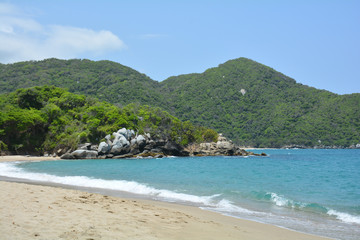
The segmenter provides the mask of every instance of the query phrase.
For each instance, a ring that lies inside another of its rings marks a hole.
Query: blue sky
[[[200,72],[234,58],[246,57],[271,67],[293,78],[300,83],[341,94],[360,92],[360,0],[289,0],[285,1],[275,0],[249,0],[239,1],[224,0],[142,1],[138,0],[126,1],[105,0],[101,1],[69,0],[24,0],[0,1],[0,63],[9,63],[27,60],[39,60],[52,57],[64,59],[77,58],[86,58],[94,60],[111,60],[133,68],[159,81],[175,75]]]

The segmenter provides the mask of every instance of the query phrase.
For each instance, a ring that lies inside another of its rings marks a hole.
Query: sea
[[[269,156],[265,157],[250,156],[246,157],[229,157],[225,156],[207,157],[179,157],[128,159],[61,160],[57,161],[22,162],[8,162],[0,163],[0,176],[18,181],[30,181],[41,184],[57,185],[121,197],[142,198],[194,206],[209,211],[217,212],[228,216],[270,224],[297,231],[338,239],[354,240],[360,238],[360,149],[263,149],[265,150],[250,150],[257,153],[265,152]]]

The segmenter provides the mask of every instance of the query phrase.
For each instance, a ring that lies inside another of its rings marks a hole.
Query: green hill
[[[159,83],[140,73],[130,68],[114,62],[108,61],[96,61],[74,59],[70,60],[48,59],[41,61],[35,61],[21,62],[13,64],[0,64],[0,93],[5,93],[14,91],[19,88],[26,88],[36,86],[51,85],[63,88],[67,88],[70,92],[92,96],[104,101],[107,101],[119,106],[123,106],[135,102],[143,104],[155,105],[163,100],[160,94],[157,90],[159,87]]]
[[[343,96],[299,84],[292,79],[266,66],[245,58],[231,60],[214,68],[209,69],[201,74],[191,74],[172,77],[161,83],[161,91],[168,101],[172,102],[172,110],[174,114],[182,119],[187,119],[195,123],[214,128],[239,143],[247,146],[264,147],[279,147],[287,145],[298,145],[309,146],[324,145],[349,146],[360,142],[360,94],[343,95]]]
[[[14,92],[17,88],[34,86],[51,85],[66,88],[73,93],[79,93],[96,97],[101,100],[108,101],[118,106],[125,106],[130,103],[139,103],[161,108],[184,121],[189,120],[195,124],[212,128],[230,138],[237,143],[247,146],[262,147],[279,147],[289,145],[299,145],[308,147],[321,146],[337,146],[347,147],[360,143],[360,94],[340,95],[306,86],[301,84],[269,67],[245,58],[241,58],[232,60],[201,73],[176,76],[159,83],[136,71],[120,64],[108,61],[72,60],[64,60],[50,59],[42,61],[0,65],[0,92]]]

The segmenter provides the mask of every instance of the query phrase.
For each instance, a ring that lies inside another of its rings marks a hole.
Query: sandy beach
[[[50,157],[38,156],[20,155],[13,155],[9,156],[0,156],[0,162],[4,162],[27,161],[43,161],[58,160],[61,158],[59,157]]]
[[[120,198],[56,187],[0,181],[0,239],[104,239],[244,239],[248,240],[255,239],[271,239],[275,240],[285,239],[318,240],[326,238],[305,234],[265,224],[224,216],[220,214],[202,210],[198,208],[176,204],[135,199]],[[10,157],[0,157],[0,161],[56,160],[56,158],[12,156]]]

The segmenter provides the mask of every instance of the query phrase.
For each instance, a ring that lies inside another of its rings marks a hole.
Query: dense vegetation
[[[340,95],[306,86],[297,83],[292,79],[268,67],[247,59],[241,58],[226,62],[218,67],[210,69],[201,74],[192,74],[169,78],[162,83],[162,92],[168,101],[172,102],[172,110],[174,114],[182,119],[187,119],[194,123],[212,127],[239,143],[243,145],[261,147],[278,147],[295,144],[308,147],[315,146],[340,146],[347,147],[354,144],[360,143],[360,94]]]
[[[12,93],[0,95],[0,146],[0,150],[21,153],[63,152],[71,148],[75,149],[79,143],[91,142],[98,143],[105,136],[123,127],[134,130],[141,134],[145,132],[150,133],[152,137],[166,139],[185,145],[189,143],[216,140],[218,134],[213,130],[195,126],[188,122],[182,122],[159,108],[150,107],[146,105],[130,104],[121,108],[106,102],[99,101],[94,98],[71,93],[63,89],[52,86],[43,86],[17,90]]]
[[[92,96],[104,101],[110,102],[118,106],[124,106],[131,103],[136,102],[153,106],[162,102],[163,99],[158,91],[159,83],[140,73],[130,68],[114,62],[108,61],[102,61],[96,62],[88,60],[70,60],[49,59],[42,61],[37,61],[21,62],[13,64],[0,64],[0,93],[6,93],[14,91],[20,88],[26,88],[36,86],[51,85],[68,89],[70,92]]]
[[[163,109],[182,120],[214,129],[242,145],[258,147],[277,147],[296,144],[308,147],[319,146],[338,146],[347,147],[351,145],[360,143],[360,94],[340,95],[306,86],[297,83],[292,79],[268,67],[251,60],[243,58],[239,58],[225,63],[199,74],[190,74],[173,77],[159,83],[136,71],[122,65],[108,61],[95,62],[87,60],[62,60],[52,59],[36,62],[23,62],[14,64],[0,65],[0,92],[7,92],[14,91],[18,88],[23,87],[50,85],[67,88],[70,92],[80,93],[107,101],[119,106],[125,106],[131,103],[141,104],[145,104]]]

